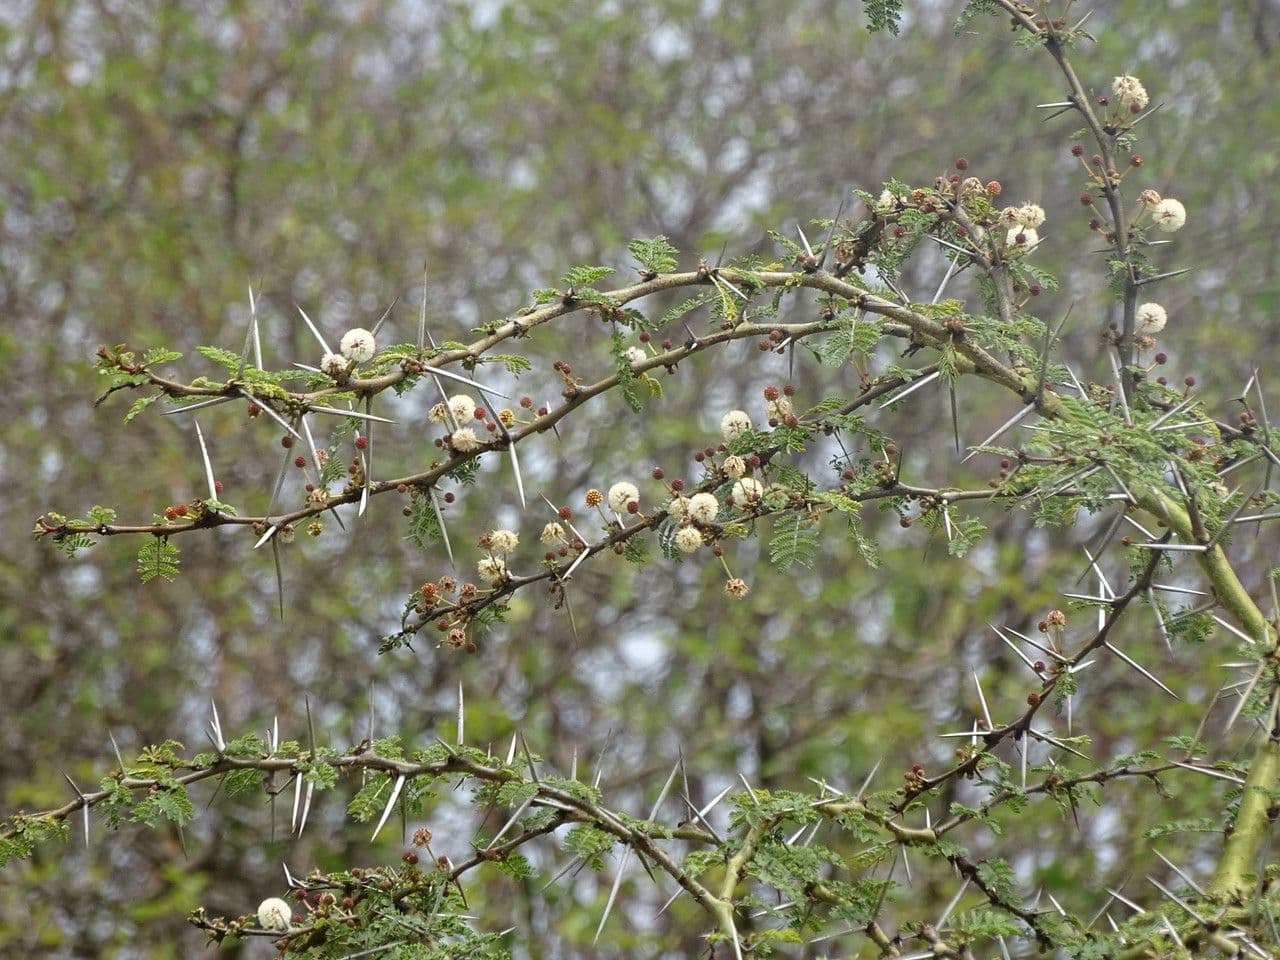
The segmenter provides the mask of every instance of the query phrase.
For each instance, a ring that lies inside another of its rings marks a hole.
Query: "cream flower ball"
[[[639,490],[634,484],[627,482],[619,482],[610,487],[607,496],[608,505],[615,513],[622,514],[627,512],[628,503],[639,501]]]
[[[286,901],[276,896],[262,901],[257,910],[257,917],[259,925],[265,929],[279,931],[285,931],[290,928],[292,920],[292,909]]]
[[[1160,304],[1148,302],[1140,305],[1137,309],[1136,318],[1138,332],[1144,334],[1152,334],[1160,332],[1165,328],[1167,321],[1167,312]]]
[[[742,433],[750,430],[752,425],[749,415],[743,410],[732,410],[724,414],[720,422],[720,429],[725,439],[731,439]]]
[[[703,546],[703,538],[701,532],[694,527],[685,526],[678,530],[674,538],[674,542],[677,549],[684,553],[693,553]]]
[[[372,333],[364,328],[354,328],[347,331],[340,340],[340,352],[346,359],[359,363],[366,362],[372,358],[376,351],[376,342]]]
[[[694,520],[701,523],[710,523],[714,521],[719,511],[719,502],[713,494],[704,492],[694,494],[689,500],[688,509],[688,515]]]

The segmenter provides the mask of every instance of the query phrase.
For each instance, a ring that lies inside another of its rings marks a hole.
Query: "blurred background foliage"
[[[956,3],[911,2],[903,36],[869,35],[855,0],[612,3],[608,1],[252,3],[237,0],[17,0],[0,13],[0,467],[6,549],[0,556],[0,803],[7,812],[65,800],[64,772],[88,786],[114,763],[108,730],[126,751],[172,736],[199,750],[212,699],[227,730],[303,732],[304,696],[335,746],[397,731],[418,742],[452,734],[457,684],[467,689],[469,740],[504,747],[516,729],[554,765],[601,766],[609,799],[640,816],[680,752],[703,799],[742,777],[765,786],[856,785],[882,757],[878,784],[944,762],[952,745],[931,735],[968,726],[977,709],[972,669],[996,704],[1019,705],[1029,685],[986,624],[1029,629],[1074,585],[1098,522],[1038,530],[1028,514],[985,511],[993,536],[963,562],[946,557],[946,544],[869,507],[863,520],[882,535],[882,566],[871,570],[846,540],[827,535],[814,568],[775,573],[755,541],[731,549],[729,563],[754,586],[745,602],[725,602],[713,563],[588,564],[570,594],[578,626],[531,593],[472,656],[429,645],[378,657],[377,638],[395,627],[404,595],[449,564],[405,541],[400,504],[378,497],[367,518],[285,552],[285,622],[278,621],[272,559],[244,533],[183,538],[183,574],[175,584],[136,584],[133,543],[110,541],[69,562],[28,537],[33,517],[51,508],[75,515],[97,502],[142,519],[201,493],[202,477],[189,419],[145,415],[124,428],[125,398],[94,407],[97,344],[240,347],[254,284],[273,364],[318,360],[292,305],[299,303],[334,337],[401,298],[382,341],[412,340],[425,266],[428,321],[440,339],[510,314],[576,262],[627,267],[626,240],[662,232],[682,250],[681,267],[769,248],[764,232],[831,215],[853,186],[876,191],[887,176],[927,184],[965,155],[972,172],[1048,209],[1039,264],[1060,274],[1063,290],[1034,305],[1047,318],[1075,303],[1063,354],[1101,379],[1099,335],[1110,316],[1066,117],[1046,122],[1033,105],[1062,98],[1047,57],[1010,47],[1006,24],[986,19],[955,37]],[[1163,108],[1142,125],[1144,165],[1129,180],[1180,197],[1191,216],[1163,264],[1196,272],[1164,287],[1170,379],[1192,374],[1225,411],[1254,367],[1273,369],[1276,327],[1280,5],[1274,0],[1151,3],[1098,4],[1076,70],[1100,92],[1118,72],[1137,73]],[[288,839],[287,812],[220,797],[183,837],[130,828],[42,852],[0,882],[0,956],[151,957],[198,956],[204,945],[183,917],[196,904],[234,916],[283,889],[282,859],[296,872],[397,859],[398,830],[369,845],[367,828],[345,822],[340,790],[324,795],[302,840]],[[523,457],[533,489],[577,506],[584,489],[631,478],[653,503],[652,467],[696,478],[690,452],[713,441],[721,412],[740,405],[762,418],[761,387],[788,380],[788,360],[743,344],[685,365],[641,416],[603,400]],[[1203,781],[1176,780],[1165,797],[1119,784],[1076,817],[1037,807],[1005,822],[1005,837],[967,835],[975,850],[1009,855],[1026,890],[1042,886],[1086,916],[1102,902],[1090,893],[1159,866],[1142,831],[1166,819],[1211,814],[1221,794]],[[1167,651],[1146,614],[1130,618],[1124,642],[1185,699],[1174,703],[1110,659],[1087,678],[1074,718],[1101,758],[1192,732],[1221,681],[1229,637]],[[518,925],[517,956],[585,956],[613,874],[580,873],[539,892],[560,865],[549,846],[525,890],[496,874],[470,893],[485,926]],[[925,390],[874,420],[903,447],[908,482],[981,485],[995,467],[979,458],[957,468],[945,392]],[[263,511],[281,454],[272,424],[222,406],[202,419],[229,502]],[[601,942],[610,956],[694,955],[703,922],[679,904],[652,920],[667,895],[637,871]],[[450,511],[462,576],[478,556],[473,538],[496,524],[518,525],[533,565],[542,511],[521,517],[506,465],[491,465]],[[608,369],[607,333],[577,316],[522,343],[536,364],[512,389],[553,397],[552,359],[568,358],[583,375]],[[381,473],[429,460],[420,398],[409,398],[381,439]],[[1012,412],[1007,398],[965,383],[959,397],[965,440],[976,443]],[[857,386],[855,371],[822,369],[802,353],[793,374],[801,405]],[[463,851],[474,827],[444,803],[427,818],[445,852]],[[1232,546],[1255,588],[1277,545],[1265,530]],[[904,278],[913,298],[929,299],[943,271],[927,252]],[[955,885],[916,871],[914,907],[946,903]],[[1176,841],[1208,858],[1217,838]],[[267,956],[261,943],[223,954]],[[183,373],[212,372],[189,356]]]

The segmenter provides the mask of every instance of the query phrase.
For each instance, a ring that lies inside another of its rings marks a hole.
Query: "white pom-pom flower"
[[[286,931],[290,928],[292,919],[292,911],[290,906],[284,899],[273,897],[263,900],[257,910],[258,923],[262,928],[275,931]]]
[[[764,494],[764,487],[759,481],[749,477],[743,477],[735,483],[732,489],[732,494],[736,503],[741,504],[749,504],[760,500]]]
[[[693,553],[703,546],[703,538],[701,532],[693,527],[686,526],[678,530],[674,538],[674,542],[677,549],[684,553]]]
[[[1186,211],[1183,204],[1174,198],[1163,198],[1154,208],[1152,214],[1157,228],[1161,231],[1167,233],[1172,233],[1181,229],[1186,221]]]
[[[703,523],[709,523],[714,521],[719,511],[719,503],[713,494],[704,492],[694,494],[689,500],[688,514],[693,520]]]
[[[489,535],[489,549],[496,555],[509,555],[514,551],[519,542],[519,535],[513,531],[505,529],[493,530]]]
[[[343,355],[335,353],[326,353],[323,357],[320,363],[320,369],[326,374],[335,379],[347,373],[349,365],[349,362]]]
[[[340,340],[340,352],[346,359],[359,363],[366,362],[372,358],[376,351],[376,342],[372,333],[364,328],[354,328],[347,331]]]
[[[501,581],[506,577],[507,573],[506,563],[503,559],[490,556],[480,560],[477,565],[478,575],[487,582],[494,583]]]
[[[1021,252],[1028,252],[1039,243],[1038,231],[1032,227],[1014,227],[1007,232],[1006,243],[1011,250]]]
[[[627,482],[619,482],[610,487],[607,496],[608,505],[616,513],[621,514],[627,512],[628,503],[639,501],[639,490],[634,484]]]
[[[470,428],[460,428],[452,433],[450,442],[453,449],[461,453],[469,453],[479,449],[481,445],[474,430]]]
[[[1154,334],[1163,330],[1167,322],[1167,314],[1165,309],[1157,303],[1148,302],[1142,304],[1137,308],[1136,317],[1138,332],[1144,334]]]
[[[458,394],[449,398],[448,404],[454,418],[460,426],[466,424],[474,418],[476,404],[469,396]]]
[[[690,499],[680,495],[676,495],[670,502],[666,508],[668,515],[676,519],[683,519],[688,516]]]
[[[740,434],[751,429],[752,425],[749,415],[741,410],[732,410],[724,414],[720,422],[720,429],[725,439],[731,439]]]
[[[648,359],[648,356],[642,348],[631,346],[625,352],[625,356],[632,365],[636,365]]]

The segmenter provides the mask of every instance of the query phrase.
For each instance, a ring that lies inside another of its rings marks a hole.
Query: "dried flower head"
[[[290,927],[292,919],[292,909],[286,901],[276,896],[262,901],[257,910],[257,917],[259,925],[264,929],[278,931],[287,931]]]
[[[787,397],[783,396],[773,400],[768,401],[766,405],[767,418],[781,420],[793,413],[793,406],[791,402]]]
[[[727,595],[735,599],[742,599],[748,594],[750,589],[748,584],[741,578],[734,577],[727,581],[724,588]]]
[[[544,527],[539,538],[542,543],[549,546],[561,543],[566,543],[568,539],[564,528],[559,522],[549,522]]]
[[[719,502],[713,494],[706,492],[702,492],[693,495],[689,500],[688,515],[694,520],[701,523],[709,523],[714,521],[719,511]]]
[[[759,481],[749,477],[744,477],[737,481],[732,488],[732,492],[735,502],[742,504],[749,504],[760,500],[764,494],[764,487]]]
[[[724,471],[727,476],[736,479],[740,478],[746,474],[747,468],[745,460],[741,457],[737,455],[731,455],[726,457],[722,465]]]
[[[428,418],[431,422],[438,423],[445,423],[449,421],[448,408],[444,402],[438,402],[431,407],[428,413]]]
[[[703,535],[696,527],[688,526],[679,529],[675,535],[674,542],[677,549],[684,553],[693,553],[703,546]]]
[[[460,428],[452,433],[450,442],[453,449],[461,453],[468,453],[479,449],[481,444],[474,431],[470,428]]]
[[[336,379],[344,375],[348,372],[349,362],[343,355],[335,353],[325,353],[320,363],[320,369],[326,374]]]
[[[1010,206],[1002,209],[998,215],[997,220],[999,225],[1008,229],[1022,226],[1021,211],[1021,207]]]
[[[1045,219],[1045,212],[1039,205],[1032,203],[1025,203],[1018,210],[1017,222],[1025,227],[1036,229],[1044,223]]]
[[[607,498],[608,505],[616,513],[626,513],[628,504],[639,500],[639,490],[634,484],[627,482],[619,482],[610,487]]]
[[[731,410],[722,417],[720,424],[720,429],[725,439],[731,439],[739,434],[751,429],[752,425],[749,415],[741,410]]]
[[[480,577],[490,583],[496,583],[504,579],[507,575],[507,569],[505,561],[501,558],[489,556],[480,560],[477,565],[477,570]]]
[[[1167,322],[1167,313],[1161,305],[1151,302],[1141,304],[1137,309],[1136,316],[1138,332],[1145,334],[1154,334],[1163,330]]]
[[[364,328],[352,328],[343,335],[340,342],[340,353],[348,360],[358,363],[366,362],[372,358],[376,351],[376,342],[372,334]]]
[[[504,556],[511,554],[519,543],[519,535],[513,531],[506,529],[497,529],[488,534],[488,547],[493,554]]]
[[[1157,206],[1161,202],[1162,198],[1159,192],[1153,189],[1149,188],[1143,190],[1138,197],[1138,201],[1141,206],[1147,209],[1151,209]]]
[[[1152,215],[1157,228],[1161,231],[1167,233],[1174,233],[1183,227],[1186,221],[1186,211],[1184,205],[1176,199],[1170,198],[1164,198],[1154,207]]]
[[[1143,85],[1136,77],[1129,75],[1114,77],[1112,90],[1116,99],[1123,108],[1131,110],[1135,108],[1139,110],[1145,109],[1149,102],[1149,97]]]

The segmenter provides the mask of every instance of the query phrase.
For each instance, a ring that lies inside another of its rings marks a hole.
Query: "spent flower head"
[[[543,544],[550,546],[562,543],[566,543],[568,539],[564,528],[559,522],[549,522],[544,527],[539,538]]]
[[[1149,97],[1143,85],[1136,77],[1129,75],[1114,77],[1112,89],[1113,94],[1121,106],[1130,110],[1136,109],[1140,110],[1145,109],[1149,102]]]
[[[325,353],[320,362],[320,369],[326,374],[336,379],[348,372],[349,362],[342,354],[331,353]]]
[[[480,577],[490,583],[496,583],[506,578],[507,574],[506,562],[501,558],[490,556],[480,560],[477,565],[477,570]]]
[[[1018,210],[1018,223],[1025,227],[1036,229],[1044,223],[1045,219],[1045,213],[1042,207],[1033,203],[1025,203]]]
[[[504,556],[511,554],[519,543],[519,534],[507,529],[499,529],[488,533],[488,547],[493,554]]]

